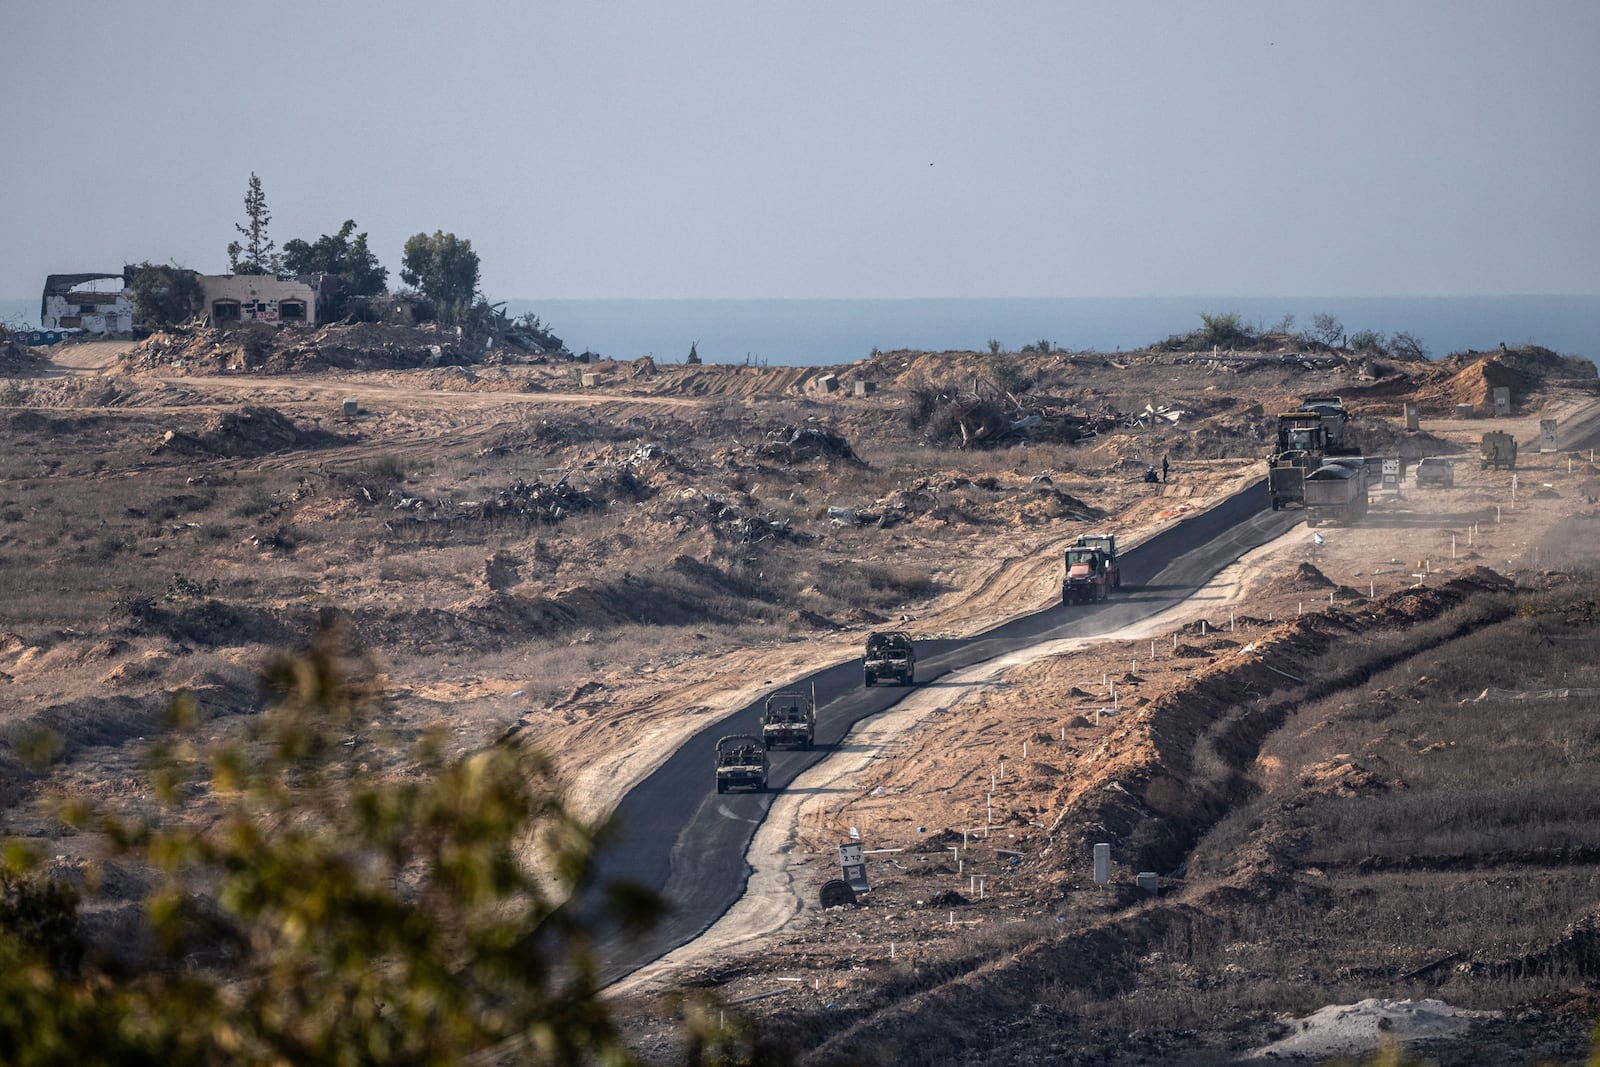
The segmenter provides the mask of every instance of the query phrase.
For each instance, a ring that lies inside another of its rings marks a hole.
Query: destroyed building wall
[[[123,274],[87,273],[52,275],[47,276],[41,305],[40,322],[41,330],[79,329],[90,334],[130,333],[134,326],[134,309],[131,292],[126,288]],[[117,282],[116,287],[102,287],[101,282]]]
[[[225,326],[232,322],[253,321],[276,324],[315,326],[319,320],[319,299],[325,297],[332,280],[325,277],[312,281],[279,278],[271,275],[201,275],[199,281],[204,298],[207,321],[213,326]]]

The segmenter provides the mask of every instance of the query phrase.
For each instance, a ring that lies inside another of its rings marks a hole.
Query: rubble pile
[[[766,433],[765,440],[745,451],[754,456],[785,463],[793,463],[809,459],[841,460],[859,465],[863,463],[843,436],[816,428],[786,426]]]
[[[597,500],[571,484],[569,476],[565,475],[554,483],[528,482],[520,479],[482,499],[457,502],[448,498],[433,500],[392,490],[384,494],[383,500],[391,510],[406,513],[388,521],[391,528],[437,523],[517,521],[551,523],[559,522],[574,512],[590,510],[600,505]],[[379,502],[367,486],[359,486],[356,493],[373,503]]]
[[[11,377],[27,376],[38,372],[45,362],[44,358],[18,340],[14,334],[4,326],[0,324],[0,376]]]
[[[200,328],[152,334],[123,358],[124,369],[203,375],[236,372],[284,374],[332,369],[375,370],[471,364],[456,330],[430,323],[412,327],[369,323],[328,325],[312,332],[248,322],[225,329]]]

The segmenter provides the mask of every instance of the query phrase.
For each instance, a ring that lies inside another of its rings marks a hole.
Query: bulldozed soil
[[[1262,476],[1275,416],[1307,395],[1343,394],[1368,453],[1456,456],[1455,487],[1378,492],[1364,524],[1296,530],[1242,559],[1183,607],[1099,640],[1048,644],[915,688],[777,800],[751,851],[750,893],[704,937],[621,984],[611,995],[642,1054],[676,1055],[686,1002],[716,1003],[736,1048],[747,1026],[816,1062],[1205,1063],[1358,1054],[1388,1033],[1445,1062],[1583,1061],[1600,973],[1594,930],[1600,854],[1595,665],[1599,471],[1587,451],[1534,452],[1540,417],[1589,426],[1600,406],[1592,364],[1532,348],[1395,364],[1287,343],[1280,351],[1008,354],[891,352],[835,369],[568,362],[506,351],[470,357],[439,332],[376,327],[158,335],[137,345],[59,346],[45,375],[14,367],[0,416],[11,459],[0,486],[0,552],[11,589],[0,613],[0,793],[6,832],[47,839],[63,878],[99,859],[100,843],[54,826],[39,801],[62,793],[135,809],[151,802],[140,761],[174,690],[190,691],[216,737],[238,729],[259,709],[255,668],[334,614],[381,660],[390,697],[362,754],[400,774],[404,743],[435,727],[463,754],[512,732],[551,752],[583,810],[599,814],[700,726],[811,670],[857,656],[867,632],[891,623],[920,637],[969,635],[1058,599],[1062,546],[1079,533],[1110,530],[1128,545]],[[867,844],[872,887],[857,907],[821,909],[816,895],[849,840]],[[143,874],[118,870],[93,908],[106,937],[128,930]],[[1488,428],[1515,433],[1525,450],[1516,472],[1478,470],[1475,441]],[[1458,403],[1489,410],[1498,385],[1513,389],[1510,417],[1454,419]],[[1312,1014],[1336,1003],[1373,1027],[1371,1041]],[[59,742],[49,767],[23,759],[23,743],[43,730]],[[1569,692],[1533,703],[1478,699],[1489,690]],[[1110,880],[1095,882],[1093,853],[1110,844]],[[1422,431],[1404,430],[1402,400],[1423,407]],[[1139,475],[1166,458],[1171,481],[1149,486]]]

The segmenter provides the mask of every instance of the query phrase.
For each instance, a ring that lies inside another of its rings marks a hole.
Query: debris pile
[[[335,368],[360,370],[404,369],[472,363],[457,330],[428,323],[413,327],[372,323],[333,324],[310,332],[258,323],[247,323],[225,329],[202,328],[153,334],[123,358],[124,369],[203,375],[242,372],[272,374],[301,373]]]
[[[840,460],[859,465],[863,463],[843,436],[817,428],[785,426],[767,433],[763,441],[747,450],[751,455],[788,464],[811,459]]]
[[[428,523],[485,522],[513,521],[555,523],[575,512],[588,510],[599,506],[595,498],[570,484],[569,475],[563,475],[557,482],[547,484],[541,481],[528,482],[520,479],[482,499],[457,502],[448,498],[432,500],[390,489],[382,498],[392,510],[406,513],[389,521],[392,528]],[[359,486],[356,493],[368,502],[377,503],[377,499],[367,486]]]
[[[38,372],[45,362],[44,358],[27,346],[21,343],[13,333],[4,326],[0,324],[0,376],[15,377],[30,375]]]

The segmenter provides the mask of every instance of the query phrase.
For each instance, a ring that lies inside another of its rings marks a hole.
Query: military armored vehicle
[[[905,631],[885,631],[868,634],[863,663],[865,686],[870,687],[885,678],[894,678],[901,686],[914,684],[915,672],[915,648],[910,634]]]
[[[715,768],[716,790],[720,794],[736,788],[749,788],[756,792],[763,792],[767,789],[769,762],[763,739],[752,734],[736,734],[722,737],[715,744]]]
[[[815,727],[815,699],[798,692],[776,692],[766,698],[762,720],[762,737],[765,748],[770,749],[776,746],[789,746],[810,749],[814,743]]]

